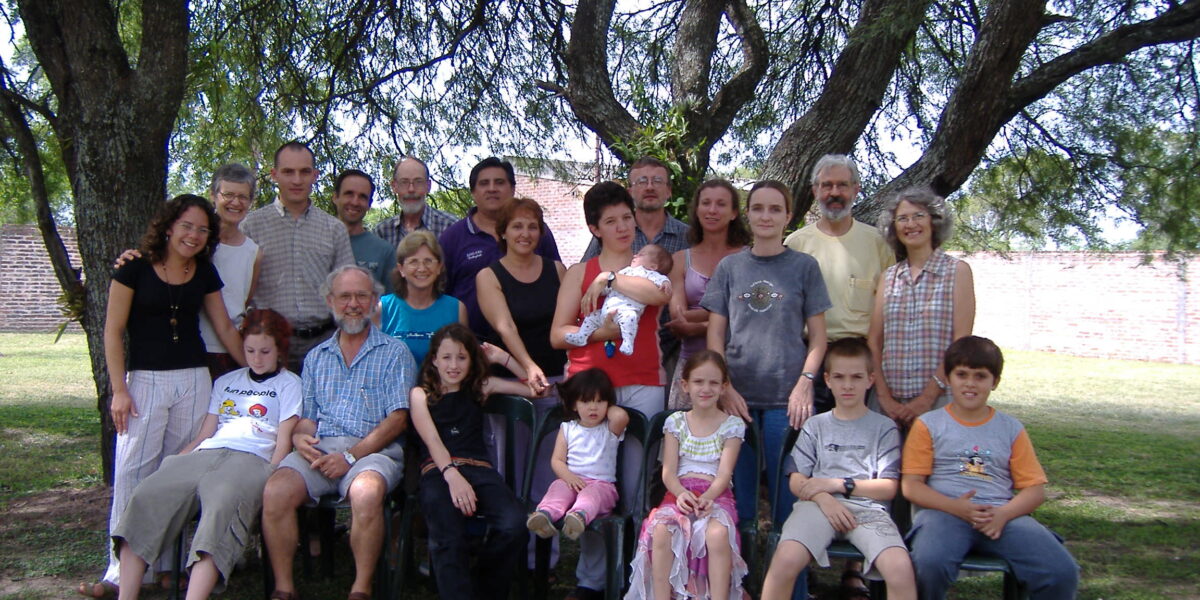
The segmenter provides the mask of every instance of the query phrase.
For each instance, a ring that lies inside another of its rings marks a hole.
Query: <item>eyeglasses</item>
[[[908,224],[910,221],[915,223],[925,221],[929,216],[929,214],[925,212],[917,212],[910,215],[902,215],[895,218],[894,222],[901,225]]]
[[[233,201],[237,200],[243,202],[248,202],[252,199],[248,195],[231,192],[225,192],[223,191],[218,194],[223,200],[228,201]]]
[[[830,181],[821,181],[818,185],[819,189],[826,191],[829,191],[834,189],[843,190],[847,190],[851,188],[853,184],[845,181],[838,182]]]
[[[652,184],[658,186],[665,185],[668,181],[661,176],[657,176],[650,178],[643,176],[632,182],[632,187],[644,187]]]
[[[421,177],[423,178],[403,179],[394,179],[393,181],[399,188],[407,188],[411,186],[422,187],[428,182],[428,179]]]
[[[188,222],[182,221],[175,224],[185,232],[190,233],[195,232],[206,236],[211,233],[211,229],[204,226],[197,227]]]
[[[357,292],[344,292],[334,296],[334,300],[341,305],[348,305],[352,300],[356,300],[361,304],[369,304],[374,300],[374,296],[373,292],[363,291]]]
[[[402,264],[406,267],[415,269],[419,267],[432,268],[440,262],[435,258],[429,258],[411,257],[404,260]]]

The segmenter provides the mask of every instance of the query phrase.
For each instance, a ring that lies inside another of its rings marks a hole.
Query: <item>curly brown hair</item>
[[[437,330],[432,337],[429,350],[421,366],[418,378],[418,385],[426,394],[428,404],[434,405],[441,400],[442,395],[440,374],[434,361],[441,343],[446,339],[461,344],[467,353],[470,361],[467,373],[460,385],[460,390],[472,396],[482,405],[486,400],[482,392],[484,382],[487,380],[489,363],[479,342],[470,329],[459,323],[451,323]]]
[[[279,313],[270,309],[249,309],[245,314],[239,332],[243,340],[250,335],[262,334],[271,337],[275,342],[281,366],[286,366],[286,358],[288,354],[292,332],[292,328],[288,320]]]
[[[162,205],[151,220],[141,241],[139,251],[150,263],[158,263],[166,258],[167,246],[167,232],[190,207],[197,207],[204,211],[208,220],[209,235],[204,248],[196,255],[196,259],[209,260],[219,241],[219,230],[220,222],[212,205],[205,198],[192,194],[180,194]]]

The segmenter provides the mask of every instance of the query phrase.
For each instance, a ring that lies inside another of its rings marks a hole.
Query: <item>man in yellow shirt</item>
[[[877,281],[884,270],[896,262],[894,254],[874,227],[855,220],[850,213],[861,188],[859,172],[853,159],[845,155],[829,154],[819,159],[812,172],[811,182],[816,204],[820,214],[819,220],[796,231],[786,238],[785,243],[791,249],[811,255],[818,261],[833,307],[825,313],[828,338],[830,342],[847,337],[867,335]],[[833,407],[833,399],[826,386],[818,384],[815,397],[817,411],[822,412]]]

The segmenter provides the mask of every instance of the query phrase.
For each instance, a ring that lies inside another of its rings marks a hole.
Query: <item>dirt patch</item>
[[[66,538],[85,539],[89,547],[96,531],[102,531],[107,528],[111,491],[107,486],[94,486],[83,489],[54,489],[10,501],[0,509],[0,540],[5,540],[0,549],[0,565],[9,566],[0,571],[0,598],[75,598],[73,590],[79,582],[96,578],[99,572],[28,576],[26,569],[12,567],[31,557],[53,557],[61,552],[63,548],[46,547],[46,542],[33,542],[26,533],[32,530],[51,530]],[[98,558],[103,551],[98,545],[94,550]]]
[[[55,489],[14,500],[3,508],[5,518],[0,521],[0,535],[17,526],[25,527],[45,524],[70,527],[81,526],[93,529],[105,527],[109,514],[111,498],[111,489],[107,486],[95,486],[82,489]]]

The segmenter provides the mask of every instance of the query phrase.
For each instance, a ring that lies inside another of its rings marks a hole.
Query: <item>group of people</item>
[[[631,164],[628,186],[601,181],[583,195],[584,219],[593,239],[581,263],[565,268],[539,204],[516,196],[513,165],[494,156],[474,165],[468,181],[475,204],[461,220],[428,206],[430,174],[422,161],[409,156],[396,163],[390,184],[402,211],[369,231],[362,225],[376,188],[365,171],[345,170],[335,180],[336,219],[312,205],[316,163],[309,147],[293,141],[278,148],[270,177],[278,187],[277,201],[251,212],[257,177],[242,165],[223,165],[214,175],[208,198],[182,194],[163,205],[137,251],[124,255],[111,284],[104,343],[113,389],[111,416],[118,432],[108,571],[100,582],[80,584],[80,595],[137,598],[141,585],[172,569],[166,550],[198,510],[200,521],[188,555],[188,600],[204,598],[226,581],[259,515],[278,600],[299,598],[292,575],[299,507],[333,493],[349,502],[355,575],[349,600],[368,600],[382,545],[382,502],[404,475],[404,431],[415,429],[421,506],[428,527],[430,563],[441,594],[450,598],[504,597],[532,536],[580,539],[574,598],[598,598],[605,587],[604,541],[586,525],[613,509],[618,497],[637,507],[644,448],[623,435],[631,410],[650,417],[668,408],[681,410],[665,420],[662,480],[668,492],[641,530],[628,598],[742,597],[746,566],[740,556],[736,523],[758,518],[757,470],[765,466],[772,518],[785,532],[764,586],[764,597],[806,597],[802,568],[836,535],[848,535],[866,554],[866,577],[881,573],[895,597],[942,597],[957,572],[942,544],[921,544],[926,535],[961,537],[957,561],[974,545],[1003,553],[1054,538],[1027,516],[1041,501],[1044,478],[1019,423],[986,407],[987,391],[1000,379],[999,351],[970,336],[975,306],[970,268],[939,249],[950,230],[943,199],[923,188],[900,192],[885,205],[878,231],[850,216],[861,182],[851,158],[829,154],[814,166],[811,184],[821,218],[784,238],[794,205],[786,184],[758,181],[745,197],[725,179],[706,180],[689,201],[687,225],[666,213],[671,171],[652,157]],[[482,406],[493,392],[527,396],[543,414],[560,404],[569,418],[535,461],[530,515],[497,470],[499,447]],[[1062,598],[1078,570],[1060,545],[1032,562],[1008,557],[1035,597]],[[900,486],[914,504],[959,518],[975,531],[959,532],[953,522],[919,516],[911,533],[917,577],[885,508]],[[478,515],[489,522],[476,579],[471,577],[465,521]],[[758,448],[739,453],[748,427],[757,430]],[[803,428],[795,448],[784,452],[788,430]],[[946,350],[953,344],[975,344],[957,355]],[[926,569],[925,556],[943,560]]]

